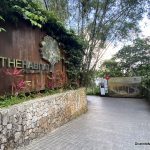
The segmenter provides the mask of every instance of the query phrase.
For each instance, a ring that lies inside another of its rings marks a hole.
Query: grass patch
[[[10,95],[8,96],[4,95],[6,96],[1,96],[0,99],[0,108],[2,108],[17,104],[22,103],[26,101],[32,100],[36,98],[42,97],[55,94],[58,93],[64,92],[67,90],[62,89],[64,90],[60,89],[56,89],[52,90],[45,90],[38,92],[24,93],[26,94],[22,93],[16,96],[12,96]]]
[[[98,87],[88,87],[86,90],[86,94],[89,95],[98,95],[99,97],[100,93],[100,88]]]
[[[97,86],[95,87],[88,87],[86,90],[86,94],[89,95],[101,96],[100,89],[101,88]],[[108,93],[104,93],[106,94],[102,96],[107,96],[108,98],[109,94]]]

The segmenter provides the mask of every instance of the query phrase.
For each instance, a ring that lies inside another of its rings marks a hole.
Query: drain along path
[[[150,145],[135,145],[141,143],[150,143],[150,106],[142,99],[120,98],[107,98],[95,96],[88,96],[88,112],[85,114],[70,122],[51,133],[49,133],[42,138],[35,140],[26,147],[23,147],[17,150],[150,150]]]

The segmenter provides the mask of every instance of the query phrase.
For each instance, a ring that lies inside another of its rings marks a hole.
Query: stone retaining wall
[[[83,87],[82,89],[74,90],[63,93],[36,99],[17,105],[11,106],[10,108],[4,109],[0,109],[0,150],[12,150],[20,146],[27,145],[32,140],[38,137],[40,137],[49,132],[57,128],[66,123],[72,119],[83,113],[87,112],[87,102],[86,97],[85,90]]]

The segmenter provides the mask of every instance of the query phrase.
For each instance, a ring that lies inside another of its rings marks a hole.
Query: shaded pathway
[[[140,99],[118,98],[104,98],[93,96],[88,96],[89,110],[87,113],[76,119],[70,122],[53,132],[47,135],[40,139],[33,141],[30,145],[18,150],[150,150],[150,145],[135,145],[135,142],[150,142],[150,114],[149,107],[144,100]]]

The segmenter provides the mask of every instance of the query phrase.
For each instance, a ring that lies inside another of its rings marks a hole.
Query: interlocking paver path
[[[150,107],[145,101],[141,99],[119,98],[104,98],[93,96],[88,96],[88,101],[89,109],[87,113],[61,127],[55,131],[46,135],[42,138],[38,139],[34,141],[28,146],[19,150],[150,150],[150,145],[135,145],[135,142],[150,142]]]

